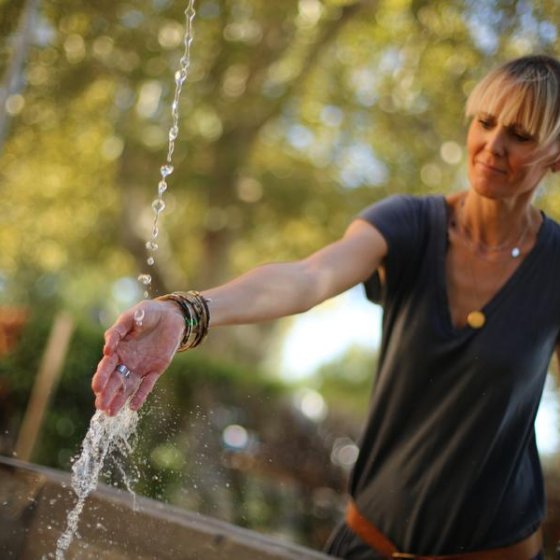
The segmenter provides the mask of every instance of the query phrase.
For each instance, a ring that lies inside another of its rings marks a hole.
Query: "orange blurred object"
[[[28,310],[24,308],[10,307],[0,307],[0,357],[6,355],[14,348],[18,341],[24,326],[28,318],[29,314]]]

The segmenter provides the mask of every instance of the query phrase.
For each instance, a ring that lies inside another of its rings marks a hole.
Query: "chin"
[[[500,189],[493,185],[485,184],[481,184],[476,182],[473,184],[471,184],[470,190],[475,192],[478,195],[482,197],[494,200],[498,200],[504,198],[512,196],[512,193],[506,191],[506,189]]]

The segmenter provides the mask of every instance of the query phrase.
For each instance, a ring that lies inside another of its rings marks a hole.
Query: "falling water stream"
[[[90,426],[82,444],[82,451],[80,456],[74,463],[72,469],[72,487],[78,498],[74,507],[67,516],[67,525],[64,532],[57,541],[56,560],[64,560],[64,555],[73,540],[78,528],[79,519],[88,496],[96,489],[100,473],[105,461],[106,457],[116,452],[123,456],[128,455],[133,448],[133,437],[136,432],[138,421],[138,414],[125,405],[116,416],[111,417],[98,410],[91,419]],[[126,486],[131,490],[131,485],[123,471]]]
[[[179,68],[175,74],[175,91],[171,107],[172,122],[168,134],[168,148],[166,160],[160,169],[160,179],[157,186],[157,195],[151,205],[154,214],[150,239],[145,243],[148,251],[147,264],[152,268],[155,264],[155,253],[158,249],[159,219],[166,206],[163,196],[168,187],[167,178],[174,172],[173,155],[175,148],[175,144],[179,131],[179,102],[183,85],[188,76],[190,66],[191,48],[193,37],[193,20],[195,16],[194,0],[190,0],[185,12],[186,26],[184,38],[184,49]],[[148,273],[143,273],[138,276],[139,281],[145,288],[144,296],[148,298],[151,294],[152,276]]]
[[[67,527],[58,540],[55,555],[56,560],[64,560],[65,554],[77,533],[80,516],[87,498],[97,487],[99,476],[106,460],[116,453],[125,456],[131,452],[138,421],[138,414],[130,409],[127,403],[113,418],[98,410],[92,417],[88,431],[83,441],[81,454],[72,467],[72,487],[78,498],[74,507],[67,516]],[[171,107],[172,120],[168,135],[168,148],[166,160],[160,169],[160,179],[157,186],[157,195],[151,204],[154,214],[150,239],[145,243],[148,254],[146,261],[148,266],[153,267],[155,263],[155,254],[158,248],[159,222],[161,213],[165,210],[164,194],[167,189],[167,178],[174,172],[173,155],[179,131],[179,102],[183,85],[187,78],[190,65],[191,45],[193,38],[193,20],[195,16],[194,0],[189,0],[185,13],[184,51],[180,59],[180,65],[175,75],[175,91]],[[144,297],[151,297],[152,276],[148,273],[142,273],[137,278],[145,289]],[[144,311],[138,310],[134,317],[137,326],[141,326],[144,318]],[[132,485],[121,466],[125,486],[131,491]]]

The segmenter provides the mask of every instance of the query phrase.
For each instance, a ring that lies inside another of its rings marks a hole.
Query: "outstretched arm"
[[[314,253],[307,258],[299,261],[262,265],[226,284],[203,292],[204,296],[210,299],[211,326],[254,323],[273,319],[303,312],[365,280],[377,269],[386,253],[387,247],[383,237],[373,226],[361,220],[356,220],[350,225],[343,238]]]
[[[365,280],[378,268],[387,251],[386,242],[376,228],[361,220],[355,220],[342,238],[300,261],[263,265],[219,287],[201,293],[208,301],[211,326],[255,323],[303,312]],[[96,407],[114,415],[132,394],[131,406],[134,410],[140,408],[159,377],[169,365],[182,338],[185,323],[179,308],[173,301],[150,300],[142,302],[123,313],[105,334],[104,355],[92,380],[92,387],[96,395]],[[125,364],[132,372],[128,378],[124,378],[115,370],[118,364]],[[141,324],[134,320],[135,313],[140,309],[144,312]]]

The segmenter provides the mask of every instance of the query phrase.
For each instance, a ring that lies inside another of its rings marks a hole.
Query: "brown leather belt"
[[[372,548],[388,559],[433,560],[529,560],[535,557],[542,549],[542,532],[540,528],[525,539],[508,547],[451,555],[433,556],[422,556],[409,553],[399,552],[397,547],[378,529],[360,513],[354,503],[350,501],[346,511],[346,522],[350,529]]]

